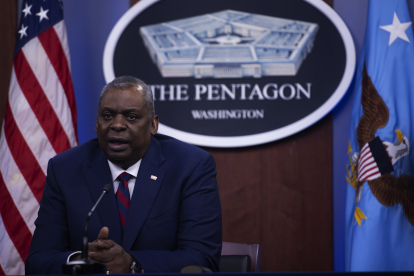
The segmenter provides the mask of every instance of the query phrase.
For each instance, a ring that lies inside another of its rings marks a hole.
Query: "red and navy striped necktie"
[[[125,172],[124,172],[119,175],[117,179],[119,179],[120,183],[116,194],[117,199],[118,209],[121,221],[122,227],[124,229],[128,212],[129,208],[130,200],[130,195],[128,187],[128,181],[133,176]]]

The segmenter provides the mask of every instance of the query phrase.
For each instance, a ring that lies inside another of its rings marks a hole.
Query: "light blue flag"
[[[346,176],[347,181],[345,235],[345,271],[401,271],[414,270],[414,153],[412,149],[414,145],[414,47],[413,28],[405,0],[373,0],[369,2],[368,16],[364,43],[355,78],[355,91],[349,139],[347,171]],[[364,78],[364,61],[366,65],[366,74]]]

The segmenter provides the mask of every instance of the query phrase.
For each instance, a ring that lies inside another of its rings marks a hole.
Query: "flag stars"
[[[50,20],[49,19],[47,16],[47,12],[50,10],[46,9],[48,10],[43,10],[42,6],[40,9],[40,12],[35,15],[39,16],[39,22],[40,22],[44,19]]]
[[[31,14],[31,9],[32,5],[28,6],[27,2],[26,4],[25,2],[25,8],[21,11],[24,13],[24,17],[26,17],[29,13],[31,16],[32,12]]]
[[[18,31],[18,32],[20,35],[20,39],[24,38],[23,37],[23,36],[27,36],[26,29],[27,31],[28,26],[24,26],[22,23],[22,27],[21,30]]]
[[[380,26],[380,28],[386,31],[390,32],[389,45],[389,46],[398,38],[400,38],[410,43],[410,42],[405,31],[412,23],[412,22],[401,23],[398,17],[394,11],[394,15],[393,22],[391,25]]]

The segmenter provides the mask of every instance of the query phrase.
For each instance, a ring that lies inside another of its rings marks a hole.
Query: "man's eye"
[[[112,115],[108,113],[106,113],[102,116],[106,119],[108,119],[112,118]]]
[[[128,115],[127,118],[129,120],[133,120],[137,118],[137,116],[133,115]]]

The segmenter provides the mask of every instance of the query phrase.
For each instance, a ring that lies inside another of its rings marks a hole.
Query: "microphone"
[[[92,214],[101,200],[105,194],[109,192],[111,188],[111,184],[107,184],[103,187],[103,191],[101,195],[95,204],[92,208],[90,212],[89,212],[86,220],[84,234],[83,239],[83,243],[82,254],[81,258],[84,260],[88,259],[88,240],[87,236],[89,221]]]
[[[111,188],[111,184],[107,184],[103,187],[103,191],[97,201],[88,214],[86,220],[84,233],[83,237],[82,250],[81,260],[72,261],[62,265],[62,270],[63,274],[70,274],[74,275],[79,274],[93,274],[106,273],[107,267],[103,264],[99,263],[89,260],[88,259],[88,240],[87,236],[88,230],[89,220],[97,206],[105,194],[109,192]]]

